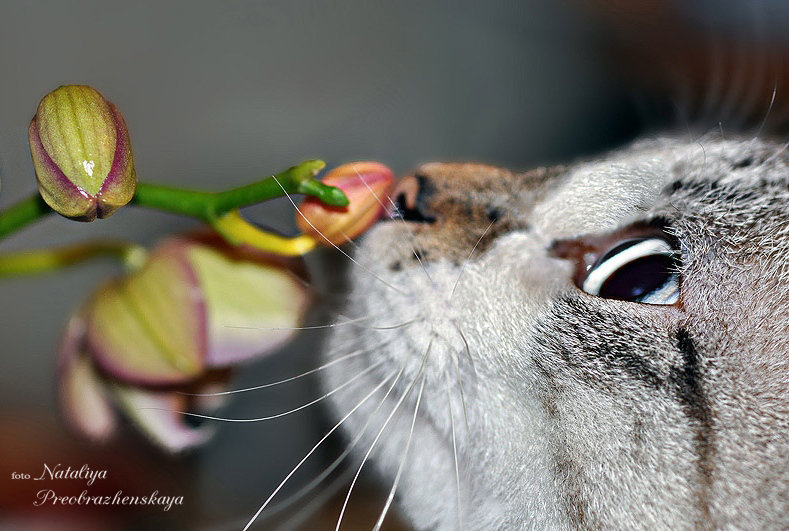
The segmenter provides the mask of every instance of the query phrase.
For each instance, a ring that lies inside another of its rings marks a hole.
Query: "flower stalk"
[[[289,256],[305,254],[315,247],[314,239],[304,235],[288,238],[262,230],[243,219],[238,209],[289,194],[302,194],[312,197],[330,206],[342,207],[348,205],[348,198],[340,189],[322,183],[314,178],[326,164],[319,160],[309,160],[275,175],[248,185],[221,192],[208,192],[175,188],[139,182],[130,204],[193,217],[211,226],[229,242],[235,244],[247,244],[262,250]],[[85,244],[56,249],[0,254],[0,276],[25,273],[37,273],[72,264],[99,255],[118,255],[113,244]],[[54,212],[37,193],[0,212],[0,239]]]
[[[102,240],[58,247],[34,250],[11,252],[0,254],[0,278],[8,276],[38,274],[65,267],[95,258],[104,257],[119,259],[128,271],[133,271],[139,268],[146,260],[147,252],[143,246],[128,242]]]
[[[44,217],[53,212],[40,195],[36,193],[13,205],[5,210],[0,212],[0,239],[5,237],[33,222]]]

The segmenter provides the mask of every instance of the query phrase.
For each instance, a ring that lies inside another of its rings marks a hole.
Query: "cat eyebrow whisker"
[[[422,374],[427,360],[433,344],[432,339],[428,344],[417,374],[407,389],[398,400],[384,422],[363,458],[352,481],[342,506],[335,529],[335,531],[339,531],[351,494],[364,466],[384,431],[397,411],[404,401],[414,388],[417,381]]]
[[[275,182],[280,186],[288,200],[308,225],[325,239],[329,244],[360,268],[364,270],[388,287],[403,295],[407,295],[407,293],[383,279],[369,268],[363,265],[357,261],[347,253],[334,243],[329,240],[322,232],[318,230],[299,208],[294,201],[292,197],[286,190],[275,176],[272,176]]]
[[[178,394],[189,396],[219,396],[235,394],[268,388],[294,381],[323,370],[343,361],[355,358],[368,353],[372,350],[383,347],[395,341],[391,339],[370,348],[361,348],[334,359],[320,366],[297,375],[273,382],[268,383],[245,388],[213,393],[190,393],[177,391]]]
[[[371,397],[377,392],[394,376],[394,372],[381,382],[371,391],[352,409],[325,434],[286,476],[269,496],[260,507],[245,526],[242,531],[247,531],[271,501],[293,475],[302,465],[329,437],[336,430],[356,411]],[[389,389],[376,410],[382,405],[402,374],[404,368],[401,368],[391,385]],[[374,412],[370,417],[374,416]]]
[[[737,122],[740,127],[746,122],[753,111],[758,111],[761,90],[763,86],[762,81],[766,76],[769,67],[766,55],[762,53],[757,53],[755,60],[742,60],[745,64],[752,67],[751,71],[744,75],[745,82],[744,95],[735,102],[738,109]],[[751,45],[757,49],[764,46],[765,31],[763,13],[759,10],[751,9],[749,19],[754,41]],[[747,45],[743,45],[746,49],[744,56],[747,50]],[[747,81],[751,81],[748,87]]]
[[[715,114],[719,114],[720,107],[726,95],[724,91],[725,83],[725,72],[726,70],[724,62],[725,55],[722,49],[722,39],[714,39],[714,33],[709,31],[705,34],[708,38],[707,43],[707,51],[710,57],[709,63],[711,64],[709,75],[705,77],[709,80],[706,85],[702,99],[703,103],[699,113],[693,113],[704,123],[711,119]]]
[[[452,439],[456,486],[456,503],[458,523],[458,530],[462,530],[462,511],[460,490],[459,469],[455,422],[450,390],[449,378],[447,373],[446,384],[446,391],[447,403],[449,411]]]
[[[151,408],[149,407],[139,408],[139,410],[150,410],[169,411],[191,417],[225,422],[238,423],[258,422],[276,419],[297,412],[317,403],[331,396],[349,385],[386,361],[382,359],[366,368],[353,376],[349,380],[314,400],[290,410],[273,415],[255,418],[230,418],[207,415],[190,412],[167,409],[168,408]]]
[[[374,531],[380,531],[381,527],[391,505],[400,480],[403,468],[407,460],[414,432],[415,424],[423,394],[426,375],[423,373],[411,423],[408,437],[406,443],[405,449],[394,480],[384,506],[374,527]]]
[[[764,117],[759,126],[752,140],[751,145],[756,141],[762,132],[766,125],[771,113],[775,103],[777,94],[778,82],[777,78],[775,78],[770,102],[767,110]]]

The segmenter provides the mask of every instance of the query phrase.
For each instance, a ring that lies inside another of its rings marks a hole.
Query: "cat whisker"
[[[464,345],[464,350],[466,354],[467,359],[474,375],[477,376],[477,372],[473,357],[471,353],[469,344],[460,326],[453,320],[452,323],[461,338]]]
[[[347,258],[353,263],[370,274],[382,283],[400,294],[407,295],[404,291],[393,285],[382,278],[369,268],[365,267],[338,246],[332,242],[320,231],[319,231],[297,206],[292,197],[285,189],[276,177],[273,176],[274,181],[280,186],[288,200],[309,226],[319,234],[333,247]]]
[[[709,80],[706,92],[702,97],[702,107],[697,115],[703,125],[711,120],[714,115],[719,114],[720,104],[725,97],[724,90],[725,84],[726,58],[726,54],[725,49],[720,38],[716,38],[713,30],[709,28],[704,32],[708,38],[708,44],[710,71]]]
[[[375,319],[382,315],[375,315],[373,316],[367,316],[323,325],[319,325],[299,327],[262,327],[231,325],[223,325],[227,328],[255,330],[264,330],[281,331],[285,330],[292,331],[321,330],[336,328],[341,326],[350,325],[357,326],[364,329],[383,330],[401,328],[414,323],[416,318],[394,325],[372,326],[360,326],[359,322]]]
[[[378,441],[396,412],[413,389],[417,381],[422,374],[424,367],[432,346],[432,340],[427,347],[417,374],[406,391],[402,394],[384,422],[363,458],[352,481],[342,506],[335,529],[335,531],[339,531],[351,494],[364,466]]]
[[[420,265],[421,269],[425,274],[429,282],[433,285],[435,285],[435,283],[428,271],[420,255],[415,248],[415,244],[413,232],[409,230],[403,217],[401,213],[398,212],[397,217],[403,225],[406,230],[406,233],[410,236],[412,253]],[[396,205],[392,199],[391,196],[387,195],[387,199],[393,208],[397,209]]]
[[[397,325],[381,326],[372,326],[366,328],[373,330],[390,330],[403,328],[413,324],[417,322],[417,318],[413,319]]]
[[[343,452],[320,474],[293,496],[296,497],[301,496],[318,485],[333,471],[337,468],[342,461],[347,457],[363,436],[372,420],[383,405],[401,377],[404,369],[404,365],[398,372],[394,380],[382,399],[370,414],[367,420],[353,440],[348,444]],[[279,504],[269,511],[275,510],[279,511]],[[324,437],[312,451],[313,453],[318,445],[324,441]],[[284,478],[283,483],[289,478]],[[292,503],[287,501],[281,503]],[[330,431],[327,435],[332,435]]]
[[[400,480],[401,475],[408,456],[414,432],[415,424],[421,401],[424,389],[425,379],[425,374],[422,374],[420,387],[415,406],[409,433],[402,459],[400,463],[392,486],[389,493],[385,504],[374,527],[374,531],[380,531],[381,527],[391,505]]]
[[[255,513],[243,529],[245,531],[253,524],[262,512],[286,483],[301,466],[334,431],[335,431],[374,394],[379,390],[394,376],[394,372],[381,382],[371,391],[352,409],[323,436],[280,483]],[[401,368],[389,390],[387,396],[396,383],[403,369]],[[386,396],[382,399],[381,404],[385,401]]]
[[[352,383],[373,369],[381,365],[386,360],[381,360],[376,363],[366,368],[349,379],[349,380],[318,398],[291,410],[273,415],[255,418],[232,418],[213,416],[183,411],[171,410],[164,408],[138,408],[141,410],[150,410],[169,411],[192,417],[225,422],[240,423],[258,422],[276,419],[300,411],[329,397]]]
[[[411,237],[411,248],[413,253],[420,265],[428,280],[432,284],[434,284],[433,280],[430,275],[415,248],[414,244],[413,233],[408,228],[402,215],[397,208],[389,194],[386,195],[388,201],[397,213],[397,219],[399,219],[405,229],[405,233]],[[386,206],[374,192],[361,174],[354,168],[357,175],[367,188],[374,196],[381,207],[386,210]]]
[[[291,330],[295,331],[328,329],[346,325],[353,324],[367,320],[373,319],[383,316],[379,315],[366,316],[353,319],[347,319],[343,321],[335,322],[323,325],[318,325],[298,327],[262,327],[250,326],[228,325],[224,325],[225,328],[258,330],[270,330],[274,331]]]
[[[753,32],[753,43],[751,46],[752,53],[756,55],[755,65],[753,68],[753,74],[747,77],[751,82],[749,87],[746,87],[746,91],[743,100],[746,103],[739,107],[741,116],[740,123],[744,123],[748,119],[750,115],[755,114],[758,110],[759,103],[764,87],[765,74],[767,73],[768,64],[765,54],[761,51],[765,49],[766,42],[765,37],[764,14],[762,10],[756,9],[755,3],[750,9]]]
[[[768,121],[771,112],[774,106],[777,94],[778,82],[777,78],[775,78],[773,88],[769,105],[765,115],[758,128],[752,140],[751,144],[756,141],[761,134],[765,127]]]
[[[285,521],[277,524],[276,529],[279,531],[287,531],[304,529],[304,522],[313,514],[327,503],[327,501],[339,492],[352,476],[353,470],[349,468],[339,474],[304,505],[299,507],[297,512]],[[278,505],[268,509],[267,514],[263,517],[279,514]],[[284,511],[288,507],[283,507]]]
[[[457,357],[453,357],[453,361],[457,379],[459,392],[461,398],[461,402],[463,410],[464,419],[466,427],[466,431],[468,434],[469,428],[468,415],[465,398],[465,394],[463,389],[462,380],[461,376],[458,362],[456,358]]]
[[[450,420],[452,439],[453,453],[455,469],[457,508],[458,526],[458,530],[462,530],[462,511],[460,490],[459,469],[455,422],[450,390],[448,374],[447,376],[446,385],[446,390],[447,402],[449,410]],[[468,432],[468,425],[467,427],[467,434]]]
[[[365,354],[369,352],[373,349],[382,348],[394,340],[388,340],[377,345],[371,349],[358,349],[348,354],[343,355],[324,364],[316,368],[307,371],[295,376],[290,377],[277,381],[268,383],[245,388],[213,393],[188,393],[178,391],[178,394],[189,396],[220,396],[252,391],[268,388],[294,381],[323,370],[343,361],[349,360]]]
[[[449,298],[450,302],[456,291],[458,285],[463,273],[473,254],[479,244],[486,235],[495,222],[496,221],[492,221],[487,227],[483,233],[477,241],[462,264],[461,269],[455,282]]]
[[[371,267],[366,263],[361,260],[362,257],[360,255],[361,248],[359,244],[348,235],[348,234],[341,230],[337,230],[342,236],[345,241],[345,244],[350,245],[356,254],[355,255],[356,259],[360,262],[364,263],[366,267]]]

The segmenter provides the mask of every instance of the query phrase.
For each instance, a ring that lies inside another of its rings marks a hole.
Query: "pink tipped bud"
[[[321,244],[341,244],[362,234],[376,222],[384,213],[388,192],[394,180],[393,172],[384,165],[374,162],[355,162],[342,165],[330,171],[322,181],[326,185],[334,186],[341,189],[349,199],[349,205],[345,207],[333,207],[324,204],[314,197],[307,197],[300,206],[301,215],[297,215],[297,224],[300,230],[316,239]]]
[[[82,221],[88,221],[109,216],[132,199],[137,184],[128,132],[124,120],[117,108],[91,86],[60,86],[43,98],[29,128],[29,140],[33,162],[41,196],[52,209],[66,217]]]

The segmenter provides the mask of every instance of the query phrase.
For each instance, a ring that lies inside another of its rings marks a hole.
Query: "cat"
[[[345,316],[357,322],[332,329],[324,361],[362,352],[326,368],[322,383],[358,464],[376,469],[390,498],[381,511],[380,525],[393,499],[414,529],[725,528],[788,528],[789,522],[789,155],[786,144],[754,138],[730,139],[713,133],[700,138],[676,136],[641,141],[595,159],[520,173],[480,164],[426,164],[392,194],[391,216],[366,233],[354,253]]]

